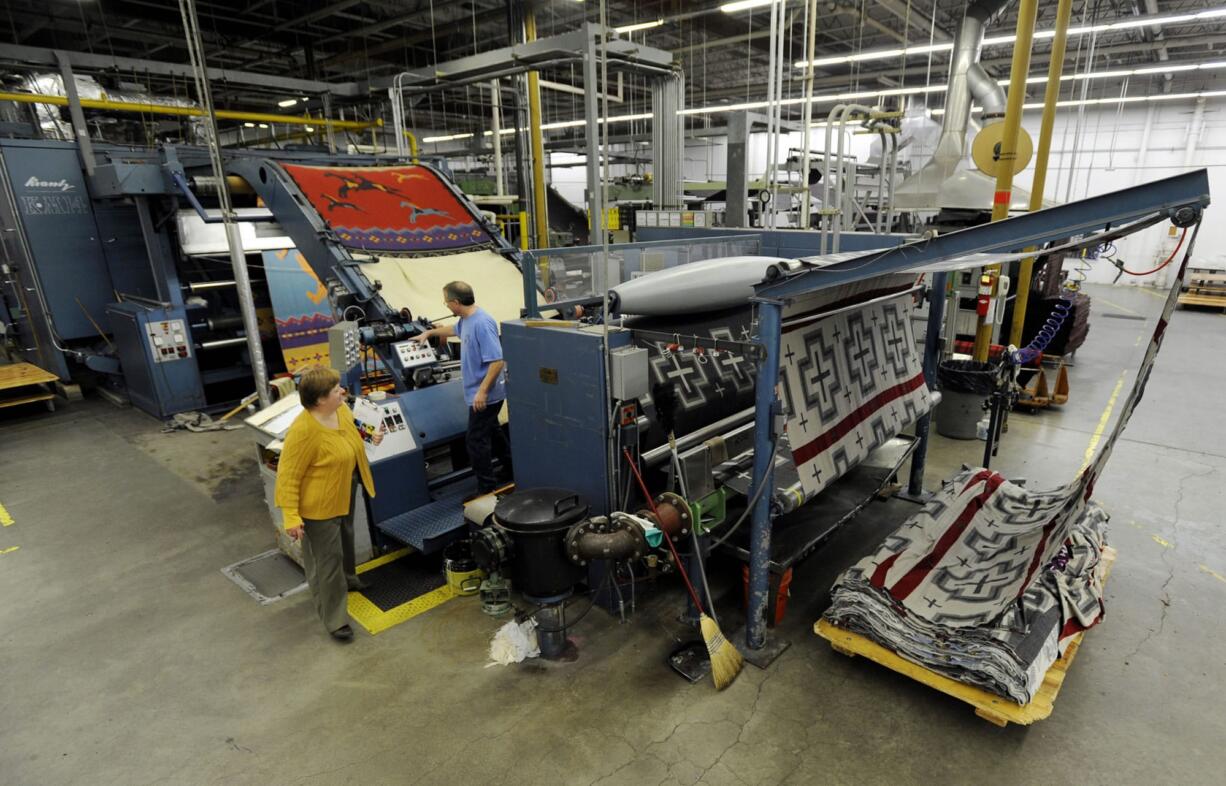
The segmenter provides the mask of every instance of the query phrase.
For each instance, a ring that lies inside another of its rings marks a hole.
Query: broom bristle
[[[712,675],[716,689],[721,690],[730,685],[743,667],[743,658],[733,644],[723,635],[714,619],[703,613],[700,617],[701,632],[709,653]]]

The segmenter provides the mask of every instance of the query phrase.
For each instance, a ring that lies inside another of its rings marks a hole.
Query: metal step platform
[[[429,554],[440,550],[463,535],[466,525],[463,513],[462,499],[476,492],[477,484],[475,477],[470,477],[445,488],[433,502],[377,523],[375,527],[382,535],[395,541],[412,547],[422,553]]]

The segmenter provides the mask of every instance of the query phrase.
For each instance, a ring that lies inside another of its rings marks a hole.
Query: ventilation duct
[[[938,210],[944,208],[982,210],[991,210],[996,181],[974,168],[967,158],[972,102],[982,107],[984,120],[1004,116],[1006,101],[1004,90],[983,70],[979,60],[986,24],[1009,4],[1009,0],[979,0],[968,7],[955,36],[940,137],[931,160],[914,175],[903,182],[895,191],[895,207],[906,210]],[[1030,196],[1020,189],[1013,189],[1013,205],[1025,208]]]

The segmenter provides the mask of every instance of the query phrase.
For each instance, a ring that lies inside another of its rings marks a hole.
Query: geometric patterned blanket
[[[782,355],[781,394],[787,416],[787,434],[806,500],[813,497],[931,408],[931,397],[924,377],[911,323],[913,275],[905,274],[874,279],[800,298],[785,308],[782,330]]]
[[[461,202],[433,169],[423,166],[373,167],[323,167],[283,164],[285,170],[329,227],[336,241],[348,248],[392,254],[425,255],[470,250],[494,245],[494,240],[476,216]]]
[[[1070,563],[1066,551],[1097,533],[1099,548],[1106,516],[1090,498],[1115,444],[1142,397],[1178,296],[1197,235],[1195,230],[1151,337],[1132,387],[1113,428],[1083,471],[1068,483],[1048,491],[1030,490],[1009,482],[998,473],[985,469],[966,470],[944,486],[924,508],[904,522],[875,552],[839,577],[832,592],[834,603],[825,615],[834,623],[851,627],[927,667],[956,673],[959,679],[985,684],[1022,702],[1030,698],[1035,669],[1046,659],[1021,658],[1006,645],[979,647],[1001,630],[1034,626],[1044,610],[1060,609],[1053,628],[1056,643],[1102,619],[1101,582],[1096,551]],[[1027,603],[1039,583],[1050,585],[1055,599],[1039,608]],[[1063,559],[1064,564],[1053,584],[1049,574]],[[1068,574],[1068,564],[1081,569]]]

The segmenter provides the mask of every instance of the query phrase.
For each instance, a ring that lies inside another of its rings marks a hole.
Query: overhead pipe
[[[979,0],[968,7],[956,32],[946,95],[945,111],[942,120],[942,131],[933,159],[944,162],[950,171],[963,159],[966,148],[966,139],[973,97],[987,110],[992,105],[998,114],[1005,109],[1004,95],[1000,88],[978,64],[985,26],[989,20],[1009,4],[1009,0]]]
[[[323,119],[307,116],[293,116],[225,110],[217,110],[213,113],[219,119],[303,126],[322,126],[342,130],[362,130],[382,125],[382,120],[366,121],[350,121]],[[200,108],[149,103],[92,99],[80,99],[79,103],[82,108],[100,110],[173,116],[204,117],[206,113]],[[66,96],[39,95],[24,93],[0,92],[0,101],[10,101],[18,103],[69,106],[69,100]]]
[[[1029,210],[1033,212],[1042,209],[1046,178],[1064,58],[1073,0],[1059,0],[1054,38],[1052,43],[1047,83],[1037,151],[1035,161],[1035,169],[1030,196]],[[1010,335],[1009,343],[1021,347],[1031,282],[1033,274],[1034,257],[1027,257],[1020,263]]]
[[[1006,111],[999,154],[992,218],[993,222],[1007,219],[1012,198],[1014,170],[1030,57],[1037,14],[1037,0],[1020,0]],[[975,338],[973,356],[976,361],[987,362],[991,343],[993,318],[981,316]],[[997,297],[1001,265],[993,265],[986,268],[986,272],[991,278],[992,297]]]

